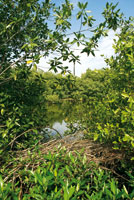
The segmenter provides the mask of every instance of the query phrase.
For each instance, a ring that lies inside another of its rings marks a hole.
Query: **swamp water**
[[[65,134],[70,133],[74,133],[78,130],[81,129],[84,124],[88,119],[89,113],[86,104],[81,102],[77,103],[66,101],[62,102],[64,103],[55,103],[57,104],[47,103],[46,106],[46,113],[47,125],[45,129],[43,129],[44,132],[48,132],[48,135],[51,136],[56,136],[63,137]]]

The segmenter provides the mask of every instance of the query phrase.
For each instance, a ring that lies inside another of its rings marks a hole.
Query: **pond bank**
[[[42,160],[41,157],[39,162],[42,162],[44,158],[43,159],[44,154],[48,154],[49,152],[53,154],[55,152],[59,149],[64,148],[68,151],[66,152],[72,152],[75,156],[76,152],[80,152],[87,157],[87,162],[94,162],[100,167],[108,169],[106,170],[116,169],[116,167],[121,160],[123,160],[125,157],[123,153],[117,150],[112,149],[112,145],[111,147],[108,143],[107,145],[103,143],[97,143],[92,140],[86,139],[85,140],[83,131],[77,131],[75,134],[71,135],[64,136],[64,138],[60,139],[54,139],[42,144],[39,144],[39,151],[41,156],[42,154]],[[35,153],[36,146],[31,149],[26,149],[28,150],[21,151],[21,154],[22,160],[26,160],[29,155],[29,152],[31,152],[31,155]],[[18,154],[16,151],[16,160],[19,159],[20,155],[20,151],[18,151]],[[35,163],[35,167],[33,164],[32,167],[34,169],[36,169],[37,165]],[[30,164],[29,162],[29,166],[30,168]],[[20,170],[18,169],[16,168],[16,170]],[[37,156],[38,158],[38,153]]]
[[[49,152],[55,152],[56,149],[61,148],[66,148],[67,152],[71,152],[75,153],[75,151],[82,152],[82,154],[85,154],[88,160],[88,161],[92,161],[96,163],[96,164],[100,164],[106,166],[112,166],[112,168],[116,168],[116,164],[120,161],[124,159],[124,153],[117,150],[112,149],[112,145],[110,146],[109,144],[107,145],[103,143],[96,143],[95,141],[87,139],[84,138],[84,134],[83,131],[77,131],[75,134],[71,135],[64,136],[64,138],[60,139],[55,139],[41,145],[41,152],[44,154]]]

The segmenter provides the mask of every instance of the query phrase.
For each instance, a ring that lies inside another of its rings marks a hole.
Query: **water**
[[[60,122],[56,122],[54,123],[52,128],[56,129],[61,135],[64,135],[64,132],[70,129],[67,127],[67,123],[63,120],[60,124]],[[56,132],[56,131],[55,130],[55,132]]]
[[[58,104],[49,104],[51,103],[46,104],[46,113],[47,125],[48,123],[47,128],[43,129],[43,130],[48,132],[48,134],[52,136],[56,136],[56,135],[60,137],[60,136],[63,137],[65,133],[71,131],[71,133],[75,133],[80,127],[80,125],[82,121],[84,118],[84,116],[87,111],[87,107],[85,107],[85,104],[80,103],[75,104],[71,102],[67,102],[66,100],[66,102]]]
[[[57,136],[56,135],[60,137],[63,137],[65,132],[66,131],[70,129],[67,127],[67,123],[63,120],[62,122],[56,122],[51,126],[53,127],[49,127],[45,129],[44,130],[48,131],[49,135],[53,136]]]

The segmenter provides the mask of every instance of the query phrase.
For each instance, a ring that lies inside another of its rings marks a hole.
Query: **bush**
[[[42,156],[42,163],[40,163],[36,169],[25,169],[25,166],[27,166],[30,158],[27,158],[27,163],[23,161],[24,169],[21,168],[14,178],[14,182],[10,183],[4,183],[1,178],[0,185],[0,199],[18,199],[20,198],[24,200],[31,199],[43,200],[46,199],[54,200],[62,199],[66,200],[73,199],[71,200],[80,199],[102,200],[111,199],[132,199],[134,196],[134,191],[129,194],[125,186],[119,186],[117,178],[113,177],[112,173],[109,172],[97,167],[93,162],[89,162],[86,157],[77,152],[74,154],[70,152],[68,153],[64,148],[52,153],[46,154]],[[37,154],[32,159],[33,164],[38,163],[39,159],[39,153]]]

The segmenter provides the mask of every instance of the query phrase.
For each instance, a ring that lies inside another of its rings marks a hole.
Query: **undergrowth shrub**
[[[54,153],[50,153],[43,155],[39,152],[32,157],[32,162],[30,162],[30,154],[25,160],[19,160],[19,164],[22,163],[21,168],[16,171],[12,176],[8,183],[4,182],[3,180],[7,173],[8,175],[12,169],[8,169],[5,174],[3,172],[3,179],[1,176],[0,183],[0,200],[14,199],[16,200],[21,199],[25,200],[30,199],[42,200],[46,199],[53,200],[58,200],[65,199],[63,200],[88,199],[94,200],[121,199],[134,199],[134,190],[128,191],[127,186],[123,185],[119,185],[117,177],[114,177],[112,173],[106,170],[104,170],[96,166],[96,164],[90,161],[84,156],[80,153],[76,152],[72,153],[70,152],[68,153],[66,149],[62,148],[63,149],[59,149]],[[14,168],[20,166],[14,160]],[[134,180],[134,176],[130,178]],[[40,157],[40,163],[38,162]]]

